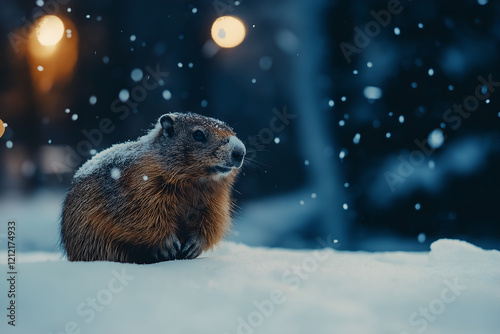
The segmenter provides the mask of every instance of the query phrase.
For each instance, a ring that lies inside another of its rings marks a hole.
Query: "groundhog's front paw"
[[[178,238],[174,235],[173,235],[166,238],[162,247],[160,248],[158,256],[159,260],[165,261],[177,259],[181,251],[181,244]]]
[[[182,246],[181,250],[178,257],[180,259],[191,259],[195,258],[201,254],[204,244],[203,240],[196,235],[192,235],[186,240]]]

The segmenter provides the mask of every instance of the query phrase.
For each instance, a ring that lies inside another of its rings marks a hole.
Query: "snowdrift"
[[[71,263],[52,253],[18,253],[18,268],[15,328],[7,324],[5,300],[2,296],[2,312],[1,333],[271,333],[399,333],[499,334],[500,330],[500,252],[483,250],[465,242],[453,240],[439,240],[432,244],[430,252],[422,253],[393,252],[387,253],[345,252],[329,248],[305,251],[294,251],[282,249],[252,248],[244,245],[226,242],[217,250],[194,260],[168,262],[151,265],[137,265],[101,262],[87,263]],[[1,293],[4,297],[8,288],[6,279],[2,279]],[[325,246],[328,240],[320,241],[319,245]],[[0,259],[7,259],[4,252]]]

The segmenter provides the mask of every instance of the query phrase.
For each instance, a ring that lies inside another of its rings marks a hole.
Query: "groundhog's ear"
[[[163,129],[163,130],[168,137],[172,137],[174,133],[174,120],[173,116],[166,114],[161,117],[159,121]]]

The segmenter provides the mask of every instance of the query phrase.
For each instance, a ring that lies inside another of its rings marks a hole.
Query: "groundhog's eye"
[[[206,137],[204,133],[200,130],[195,130],[192,135],[195,140],[200,142],[204,142],[206,141]]]

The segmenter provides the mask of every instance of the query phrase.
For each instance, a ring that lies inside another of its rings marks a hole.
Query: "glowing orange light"
[[[213,39],[218,46],[225,48],[232,48],[237,46],[242,43],[246,35],[246,30],[244,25],[242,21],[236,17],[230,16],[223,16],[216,19],[212,25],[211,34]]]
[[[36,35],[38,40],[41,45],[47,46],[51,46],[55,45],[60,41],[63,36],[64,32],[64,25],[61,19],[54,15],[48,15],[41,18],[38,22],[36,28]]]
[[[30,33],[28,41],[28,59],[30,66],[30,70],[36,90],[43,93],[49,92],[56,83],[66,83],[71,79],[78,54],[78,33],[73,23],[68,19],[62,16],[47,15],[42,17],[36,21]]]
[[[5,131],[5,125],[1,119],[0,120],[0,137],[2,137]]]

